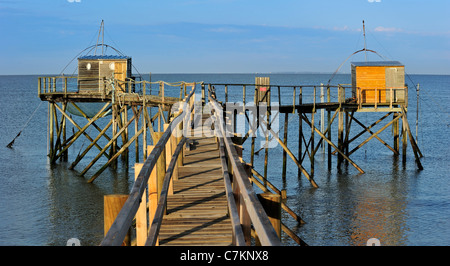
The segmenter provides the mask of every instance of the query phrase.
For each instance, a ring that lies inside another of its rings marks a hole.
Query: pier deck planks
[[[164,217],[161,227],[159,237],[159,241],[160,245],[172,245],[197,246],[201,245],[216,246],[224,246],[231,245],[232,235],[231,221],[228,215],[226,198],[219,151],[214,138],[201,137],[195,138],[189,138],[194,141],[193,148],[189,151],[185,151],[184,166],[179,168],[179,179],[174,182],[174,194],[168,196],[167,205],[167,213]]]

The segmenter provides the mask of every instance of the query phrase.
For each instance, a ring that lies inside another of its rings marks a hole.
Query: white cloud
[[[384,32],[391,33],[398,32],[402,32],[403,30],[399,28],[391,27],[387,27],[379,26],[374,29],[375,32]]]

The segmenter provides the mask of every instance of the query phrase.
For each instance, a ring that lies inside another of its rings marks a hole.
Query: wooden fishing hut
[[[59,159],[68,161],[68,150],[81,136],[85,136],[82,147],[69,169],[74,169],[89,152],[99,151],[80,172],[81,177],[85,175],[96,163],[101,162],[100,157],[107,160],[100,168],[96,167],[96,171],[88,181],[93,182],[108,166],[117,167],[117,159],[120,155],[128,168],[129,147],[134,143],[136,162],[147,157],[147,144],[156,143],[159,132],[163,130],[163,124],[167,123],[172,117],[171,109],[173,105],[183,99],[186,94],[186,87],[195,87],[195,83],[180,82],[176,83],[169,83],[161,81],[153,82],[143,80],[137,81],[132,75],[132,61],[131,57],[120,55],[90,55],[78,57],[78,76],[50,76],[38,78],[38,95],[42,101],[49,101],[48,120],[48,147],[50,160],[53,164]],[[179,97],[165,96],[165,86],[179,87],[180,91]],[[72,135],[68,135],[67,124],[72,124]],[[131,127],[134,121],[134,135]],[[85,146],[86,138],[90,143]],[[111,129],[111,134],[106,133]]]
[[[82,93],[86,92],[88,93],[94,91],[102,90],[104,88],[111,90],[111,84],[105,84],[107,79],[116,79],[121,81],[125,81],[130,79],[134,79],[132,76],[132,61],[131,57],[118,55],[86,55],[78,58],[78,91]],[[122,84],[118,84],[118,90],[125,93],[125,87],[123,82]]]
[[[332,155],[337,155],[337,168],[341,169],[342,162],[350,163],[362,175],[364,171],[351,156],[371,140],[375,139],[379,141],[396,155],[400,155],[400,147],[402,146],[403,159],[405,163],[408,138],[413,150],[418,169],[423,169],[420,159],[422,155],[410,130],[407,118],[408,96],[408,88],[405,83],[405,66],[398,61],[377,61],[375,62],[355,62],[351,64],[351,84],[327,85],[272,85],[268,77],[255,77],[255,84],[206,84],[211,94],[215,95],[219,101],[223,99],[224,110],[233,117],[230,122],[230,129],[237,129],[236,122],[244,120],[235,116],[243,115],[250,126],[256,124],[252,115],[255,105],[257,110],[262,104],[267,106],[267,112],[257,114],[257,126],[251,126],[244,132],[240,132],[241,138],[238,144],[242,146],[249,145],[246,150],[251,152],[249,161],[254,177],[262,178],[265,185],[268,179],[268,166],[270,161],[268,143],[275,140],[283,150],[283,163],[280,176],[286,178],[287,158],[291,158],[298,168],[298,176],[304,175],[314,187],[320,186],[314,181],[315,171],[315,157],[321,145],[327,146],[328,164],[328,170],[332,168]],[[298,129],[297,150],[292,149],[292,145],[288,145],[288,132],[294,130],[288,122],[298,116]],[[259,128],[267,133],[265,137],[266,144],[258,150],[255,146],[255,133]],[[255,164],[255,155],[264,150],[264,169],[258,170]],[[383,139],[381,133],[388,128],[392,128],[393,145]],[[240,94],[239,89],[242,89],[242,106],[235,105],[226,105],[232,95],[235,103]],[[273,127],[274,117],[280,123],[279,127]],[[322,117],[316,115],[319,111],[323,113]],[[337,138],[332,136],[333,132],[337,132]],[[245,144],[246,140],[251,140],[251,144]],[[360,126],[361,131],[353,133]],[[221,97],[225,91],[224,99]],[[367,139],[361,140],[365,135]],[[364,125],[369,121],[370,125]]]
[[[351,62],[352,90],[353,96],[357,99],[358,103],[365,104],[383,104],[390,103],[392,98],[392,103],[405,103],[405,70],[404,65],[397,61],[373,61],[369,62]]]

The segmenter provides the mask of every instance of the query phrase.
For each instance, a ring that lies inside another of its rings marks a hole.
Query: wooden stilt
[[[50,160],[51,162],[55,162],[55,158],[54,135],[54,107],[55,103],[50,101],[48,106],[49,108],[48,124],[49,122],[49,154]]]
[[[139,116],[141,112],[137,112],[135,107],[132,107],[133,113],[135,117],[134,122],[135,120],[135,134],[137,134],[139,129],[138,130],[139,124]],[[135,141],[135,160],[137,164],[140,160],[139,159],[139,138],[136,138]],[[141,108],[143,108],[142,106]]]
[[[330,120],[331,113],[331,109],[327,109],[327,113],[328,131],[328,138],[331,142],[332,133],[331,135],[331,126],[334,119],[334,115],[333,118],[333,120]],[[331,146],[329,143],[327,146],[328,148],[327,147],[328,154],[327,152],[328,158],[328,170],[331,170],[332,166]],[[331,102],[330,86],[327,86],[327,102]],[[336,111],[335,114],[336,116]]]
[[[298,118],[299,116],[298,123],[299,123],[298,128],[298,157],[302,162],[302,141],[303,135],[302,126],[303,122],[302,117],[302,111],[300,107],[297,112],[298,112]],[[299,90],[299,104],[301,107],[302,103],[302,87],[300,87]],[[300,168],[298,168],[298,178],[300,178],[302,172]]]
[[[164,181],[164,177],[166,172],[166,159],[165,154],[166,152],[164,148],[156,164],[157,172],[157,178],[158,186],[157,184],[158,190],[158,199],[159,201],[159,196],[161,193],[161,189],[163,185]],[[162,137],[163,133],[164,132],[156,132],[156,135],[158,140]]]
[[[392,151],[393,151],[395,155],[398,155],[398,151],[394,148],[393,148],[380,138],[368,128],[363,125],[359,120],[353,117],[352,120],[353,120],[359,125],[363,128],[364,128],[365,132],[367,132],[369,133]],[[394,117],[393,117],[395,121],[393,122],[393,126],[398,125],[398,121],[400,120],[395,118],[399,117],[394,115]],[[355,138],[354,137],[351,141],[355,140]],[[395,146],[395,143],[394,144]]]
[[[401,116],[398,116],[384,126],[375,133],[373,134],[368,138],[356,147],[351,151],[349,152],[349,156],[350,155],[356,151],[373,138],[376,137],[377,137],[377,135],[383,131],[392,124],[397,121],[400,117]],[[383,140],[382,143],[384,143]],[[386,143],[385,145],[387,145]]]
[[[170,138],[169,141],[167,141],[165,148],[165,156],[166,168],[165,170],[167,171],[170,162],[173,154],[172,151],[172,142]],[[173,195],[173,182],[174,178],[171,178],[169,186],[168,195]],[[165,123],[163,126],[164,131],[166,131],[169,127],[169,123]]]
[[[404,107],[402,105],[402,111],[403,122],[405,125],[407,133],[409,137],[410,141],[413,151],[415,158],[415,160],[419,170],[423,170],[423,167],[420,161],[420,157],[421,153],[412,135],[411,131],[409,127],[408,121],[406,115],[406,111]]]
[[[310,182],[313,186],[317,188],[318,186],[314,180],[303,167],[299,161],[289,149],[277,135],[273,130],[269,128],[269,130],[273,136],[287,153],[296,164],[299,170],[300,171],[301,171]]]
[[[314,175],[314,167],[315,159],[314,161],[315,153],[314,149],[315,147],[315,141],[314,137],[315,137],[314,131],[315,115],[316,110],[315,107],[316,91],[316,87],[314,85],[313,96],[313,109],[311,115],[311,122],[313,126],[311,128],[310,139],[311,143],[310,162],[311,163],[310,174],[313,179]]]
[[[158,203],[158,189],[157,170],[157,166],[156,164],[150,175],[148,182],[148,198],[149,204],[148,208],[149,216],[149,228],[151,227],[156,211]],[[147,148],[149,155],[153,150],[155,146],[155,145],[148,145]]]
[[[127,143],[123,145],[121,149],[109,159],[107,163],[98,170],[91,178],[88,182],[90,183],[94,181],[102,172],[122,154],[129,146],[133,142],[137,139],[144,129],[142,127],[137,133],[137,134],[132,137]]]
[[[86,129],[95,121],[97,120],[100,115],[109,105],[109,103],[108,103],[92,118],[93,119],[89,122],[82,128],[68,115],[59,106],[55,104],[54,106],[70,121],[73,125],[79,129],[79,130],[67,144],[65,144],[63,149],[53,158],[53,162],[59,158],[63,152],[67,150],[78,138],[81,134],[85,135],[92,143],[93,139],[86,133],[85,134]],[[96,144],[95,146],[101,150],[101,147]],[[109,155],[106,156],[109,158]]]
[[[337,149],[340,151],[344,150],[343,149],[343,137],[344,125],[343,112],[342,108],[339,108],[338,119],[338,145]],[[343,161],[343,157],[341,153],[341,151],[338,155],[337,162],[337,168],[340,169],[342,161]]]
[[[288,113],[285,113],[284,130],[284,137],[283,142],[287,147],[288,129]],[[282,174],[282,179],[285,180],[286,178],[286,171],[287,163],[286,159],[287,154],[285,150],[283,150],[283,157]]]
[[[399,155],[400,140],[399,137],[399,121],[401,120],[397,120],[392,126],[393,136],[393,148],[395,152],[394,153],[395,155]],[[394,113],[393,115],[393,119],[395,119],[398,115],[399,117],[399,113]]]
[[[127,123],[126,125],[119,130],[105,146],[100,152],[91,162],[80,174],[82,176],[89,170],[108,148],[112,146],[113,144],[125,129],[131,124],[135,117],[134,115]],[[109,159],[107,164],[102,168],[99,171],[101,170],[101,173],[106,167],[106,166],[110,165],[112,161],[113,161],[121,154],[112,154],[111,158]],[[131,143],[134,139],[138,137],[136,134],[127,144],[123,145],[122,150],[126,149]],[[89,180],[89,182],[92,182],[96,177],[94,179],[94,177]],[[114,124],[114,121],[111,123]]]
[[[314,127],[314,129],[318,135],[324,139],[326,141],[341,154],[343,158],[349,161],[349,163],[353,165],[360,173],[364,173],[364,171],[355,163],[348,157],[344,154],[342,150],[341,150],[337,147],[321,133],[318,129]],[[312,126],[310,122],[306,119],[308,118],[304,116],[303,117],[305,121],[308,125]]]
[[[113,121],[111,119],[109,122],[100,133],[82,153],[78,155],[76,159],[71,165],[68,169],[73,170],[74,168],[81,160],[87,153],[97,142],[101,137],[109,128],[112,124]]]
[[[118,125],[119,121],[117,120],[120,119],[119,111],[117,110],[117,106],[118,105],[114,104],[112,106],[112,121],[113,119],[112,128],[112,136],[116,136]],[[113,138],[112,141],[111,145],[110,156],[114,156],[116,154],[117,150],[117,138]],[[112,165],[115,170],[117,167],[116,161],[115,160]],[[125,128],[121,131],[125,130]]]
[[[268,216],[270,221],[276,232],[279,238],[281,239],[281,196],[277,194],[269,193],[265,192],[267,193],[262,193],[257,195],[260,202]]]
[[[140,205],[136,214],[136,245],[139,246],[144,246],[147,238],[147,194],[145,191],[142,197]],[[135,178],[136,180],[142,168],[143,164],[144,163],[136,163],[134,167],[135,171]]]

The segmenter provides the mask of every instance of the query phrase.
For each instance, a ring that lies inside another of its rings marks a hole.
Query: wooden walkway
[[[167,203],[167,213],[164,217],[161,227],[159,237],[159,241],[160,245],[187,245],[194,246],[198,245],[217,246],[226,246],[231,245],[232,235],[231,221],[228,215],[228,210],[219,151],[215,138],[199,137],[189,138],[194,143],[189,151],[185,151],[184,160],[184,166],[179,168],[179,176],[178,180],[173,182],[174,194],[168,196]]]

